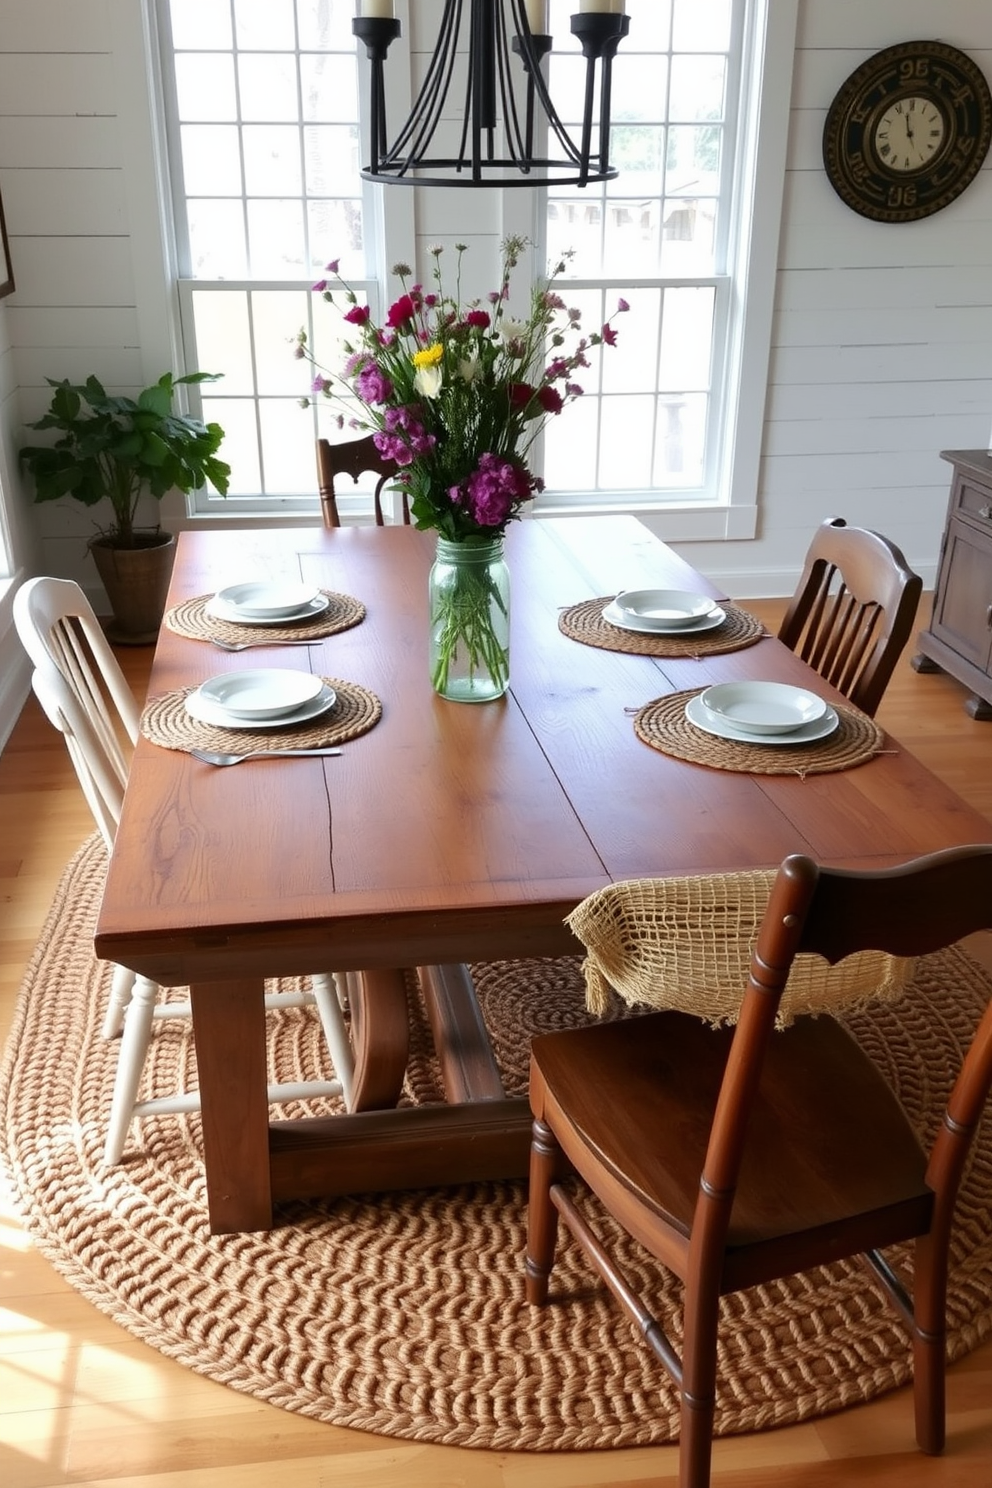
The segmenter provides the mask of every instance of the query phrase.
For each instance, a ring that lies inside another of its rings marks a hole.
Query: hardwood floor
[[[278,1479],[295,1488],[536,1488],[599,1488],[674,1481],[678,1469],[675,1447],[581,1454],[499,1454],[418,1445],[314,1423],[245,1397],[170,1362],[103,1318],[57,1276],[23,1232],[8,1196],[0,1189],[0,1482],[7,1488],[47,1488],[67,1484],[151,1488],[269,1488]],[[713,1488],[829,1488],[989,1488],[992,1483],[992,1342],[987,1342],[949,1372],[948,1450],[941,1459],[924,1458],[915,1448],[908,1391],[801,1426],[718,1441],[715,1450]],[[20,980],[65,861],[93,828],[63,746],[31,700],[0,759],[0,1037],[6,1034]],[[992,841],[992,724],[975,723],[962,710],[964,691],[946,676],[918,676],[908,667],[909,649],[879,713],[880,722],[989,819]],[[145,688],[149,651],[123,651],[122,662],[137,692]],[[771,624],[782,610],[776,602],[748,603]]]

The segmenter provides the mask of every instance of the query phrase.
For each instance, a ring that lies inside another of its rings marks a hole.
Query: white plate
[[[689,722],[703,731],[716,737],[763,746],[793,746],[813,742],[827,737],[836,730],[839,720],[835,710],[827,704],[822,717],[789,733],[759,735],[734,727],[703,707],[698,694],[686,704],[685,715]]]
[[[655,622],[644,622],[635,619],[615,606],[617,602],[613,601],[602,610],[603,619],[617,628],[637,633],[659,635],[676,633],[680,636],[711,630],[724,623],[727,615],[722,608],[716,607],[702,618],[678,627],[661,627]]]
[[[321,678],[308,672],[270,668],[234,671],[216,676],[203,683],[199,689],[200,696],[210,704],[228,714],[251,720],[275,719],[296,711],[317,697],[324,685]]]
[[[711,597],[688,591],[665,589],[620,591],[612,603],[614,607],[627,620],[662,630],[680,629],[692,626],[710,615],[717,605]]]
[[[215,597],[224,605],[252,619],[278,619],[297,614],[306,609],[317,596],[318,591],[315,585],[298,582],[271,583],[263,582],[245,582],[222,589]]]
[[[336,695],[333,689],[324,684],[316,697],[292,712],[275,718],[262,720],[239,717],[201,697],[199,689],[186,699],[186,711],[196,720],[210,725],[239,730],[254,729],[280,728],[314,719],[329,711],[336,703]]]
[[[709,687],[701,694],[700,701],[703,707],[726,723],[751,734],[770,735],[790,733],[823,717],[827,705],[818,695],[806,689],[779,683],[751,680],[722,683]]]
[[[244,610],[227,604],[217,595],[208,601],[205,607],[205,613],[213,618],[249,626],[280,626],[290,622],[313,618],[323,613],[330,605],[330,599],[324,594],[318,594],[314,599],[297,611],[276,617],[264,618],[247,614]]]

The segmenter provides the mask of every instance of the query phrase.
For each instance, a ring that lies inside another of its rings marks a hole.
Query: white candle
[[[394,18],[393,0],[360,0],[359,9],[359,15],[363,17],[378,18]]]
[[[525,0],[525,9],[530,30],[533,35],[548,35],[548,13],[547,0]]]

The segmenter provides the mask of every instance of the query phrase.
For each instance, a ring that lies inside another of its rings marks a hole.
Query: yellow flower
[[[421,368],[430,368],[435,366],[443,359],[443,346],[439,343],[434,343],[429,347],[414,353],[412,359],[414,367]]]

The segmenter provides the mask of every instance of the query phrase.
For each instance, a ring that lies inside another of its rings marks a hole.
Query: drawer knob
[[[987,503],[978,509],[978,515],[985,519],[992,519],[992,507]]]

